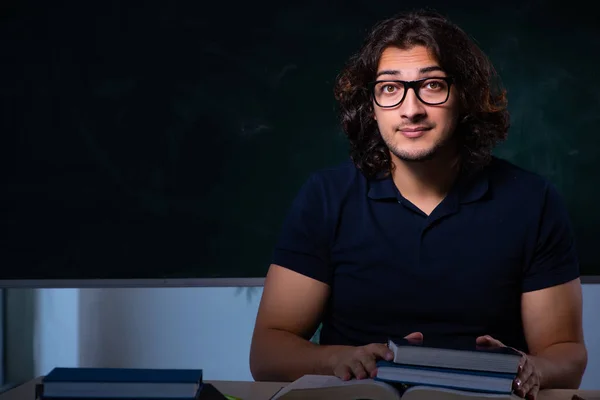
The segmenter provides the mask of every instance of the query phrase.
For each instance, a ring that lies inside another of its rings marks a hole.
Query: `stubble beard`
[[[434,145],[429,148],[411,152],[403,149],[390,143],[384,138],[386,145],[392,154],[400,160],[406,162],[425,162],[434,159],[440,152],[451,144],[453,138],[449,137],[438,140]]]
[[[392,154],[402,161],[409,162],[423,162],[428,161],[434,158],[438,152],[438,144],[429,149],[425,149],[418,152],[411,153],[403,150],[388,146]]]

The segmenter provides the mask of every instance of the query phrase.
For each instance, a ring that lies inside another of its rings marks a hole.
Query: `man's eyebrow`
[[[429,72],[440,71],[444,72],[443,68],[439,67],[441,66],[431,65],[433,66],[429,66],[418,69],[420,74],[424,74]],[[383,75],[401,75],[401,72],[398,70],[383,70],[378,72],[376,76],[377,78]]]
[[[396,70],[383,70],[379,72],[378,72],[376,76],[377,77],[379,77],[383,75],[400,75],[400,71]]]
[[[418,71],[422,74],[435,71],[440,71],[444,72],[443,68],[442,68],[439,66],[430,66],[422,68]]]

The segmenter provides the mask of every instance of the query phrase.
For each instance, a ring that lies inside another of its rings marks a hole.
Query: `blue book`
[[[516,377],[516,373],[500,373],[466,370],[458,370],[452,369],[398,364],[393,362],[383,361],[377,362],[377,375],[375,379],[384,382],[404,385],[408,387],[413,386],[423,386],[445,388],[457,390],[510,395],[513,390],[513,381]]]
[[[422,341],[417,341],[402,339],[388,341],[388,346],[394,353],[393,362],[398,364],[478,371],[506,373],[512,374],[517,372],[522,355],[513,349],[506,347],[486,347],[477,345],[474,338],[427,337]]]
[[[122,368],[55,368],[42,380],[41,397],[45,399],[126,399],[147,399],[192,400],[197,398],[202,388],[203,378],[201,369],[144,369]]]

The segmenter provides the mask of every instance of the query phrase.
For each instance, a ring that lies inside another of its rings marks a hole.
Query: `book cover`
[[[43,383],[60,382],[123,382],[127,383],[138,382],[167,383],[197,383],[202,382],[203,376],[203,369],[147,369],[125,368],[68,368],[58,367],[53,369],[50,373],[43,378]]]
[[[480,346],[476,344],[475,339],[463,338],[455,338],[436,337],[427,338],[422,341],[415,341],[404,339],[389,339],[388,346],[394,354],[393,362],[399,364],[479,371],[506,373],[516,373],[522,357],[521,353],[509,347],[500,347]]]
[[[503,394],[511,394],[513,382],[516,374],[469,370],[464,370],[434,367],[397,364],[397,363],[382,360],[377,363],[377,373],[376,380],[387,382],[401,383],[410,386],[419,386],[440,387],[468,391]]]
[[[390,338],[389,340],[399,346],[444,350],[467,351],[478,353],[493,354],[501,354],[513,356],[520,358],[521,354],[512,348],[508,347],[501,347],[481,346],[476,344],[475,338],[465,337],[433,336],[429,336],[420,341],[403,338]]]
[[[136,399],[155,399],[161,398],[195,399],[201,391],[203,386],[203,377],[201,369],[143,369],[121,368],[55,368],[47,376],[42,379],[42,397],[46,399],[75,398],[88,399],[119,398]]]

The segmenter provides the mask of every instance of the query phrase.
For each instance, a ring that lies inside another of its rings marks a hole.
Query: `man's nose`
[[[425,106],[418,98],[414,90],[411,87],[407,92],[405,98],[400,106],[400,110],[402,117],[409,119],[415,119],[422,118],[426,114],[426,110]]]

